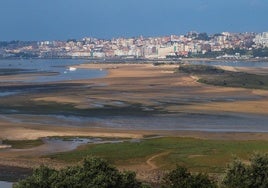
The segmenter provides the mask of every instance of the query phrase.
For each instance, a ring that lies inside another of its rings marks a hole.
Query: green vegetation
[[[69,167],[59,170],[57,170],[42,166],[35,170],[32,175],[25,179],[20,181],[14,185],[14,188],[67,188],[147,188],[151,187],[138,181],[134,172],[121,172],[117,169],[109,164],[105,160],[97,158],[90,158],[88,157],[84,159],[82,166],[80,165]],[[190,173],[186,167],[178,166],[173,170],[164,175],[161,180],[161,188],[215,188],[219,187],[226,188],[253,188],[268,187],[268,154],[254,154],[248,163],[244,163],[237,159],[233,160],[228,166],[223,179],[217,182],[206,174],[202,173]]]
[[[220,51],[208,51],[204,54],[200,53],[191,53],[190,52],[189,57],[196,58],[215,58],[219,56],[226,55],[224,54],[234,55],[237,53],[239,53],[241,55],[246,55],[256,57],[268,57],[268,48],[266,47],[264,48],[260,48],[249,50],[238,48],[223,49]],[[203,37],[202,35],[200,39],[206,40],[206,36],[204,35]]]
[[[200,65],[182,65],[179,67],[179,71],[186,73],[195,75],[195,76],[199,77],[199,82],[207,84],[219,86],[234,87],[238,87],[254,89],[263,89],[268,90],[268,75],[260,75],[241,72],[236,72],[228,71],[218,68],[212,66]]]
[[[144,106],[141,104],[129,104],[129,106],[117,107],[119,106],[106,105],[102,107],[82,109],[77,108],[72,104],[66,104],[53,102],[39,101],[22,101],[22,102],[11,104],[2,104],[0,108],[0,113],[5,114],[14,114],[12,113],[21,114],[31,114],[38,115],[42,114],[49,115],[63,115],[86,116],[90,116],[94,117],[99,116],[105,116],[128,115],[138,115],[142,116],[156,114],[161,114],[166,113],[164,110],[158,109],[151,106]],[[153,110],[147,110],[147,108],[151,109]]]
[[[256,154],[251,157],[251,158],[248,164],[241,162],[241,160],[237,159],[235,160],[230,164],[229,165],[226,173],[223,182],[224,187],[231,188],[255,188],[268,187],[268,155],[266,154]]]
[[[252,52],[254,57],[268,57],[268,47],[263,48],[253,49],[253,51]]]
[[[195,39],[196,40],[200,40],[209,41],[211,39],[208,35],[208,34],[204,32],[205,33],[199,33]]]
[[[43,144],[43,141],[40,139],[36,139],[38,140],[3,140],[2,143],[6,145],[11,145],[13,149],[26,149],[35,147],[39,146]]]
[[[196,174],[191,174],[190,171],[189,173],[185,167],[177,166],[177,168],[168,173],[163,179],[162,184],[164,185],[161,187],[166,188],[216,188],[217,186],[216,182],[210,179],[208,175],[200,173]]]
[[[138,188],[147,187],[140,182],[136,180],[136,176],[134,172],[120,172],[114,167],[110,165],[105,161],[101,159],[93,158],[86,158],[83,162],[83,166],[74,166],[59,170],[51,169],[47,167],[42,166],[34,171],[33,175],[25,179],[14,185],[14,188]]]
[[[138,142],[108,143],[110,144],[92,144],[81,146],[76,150],[64,153],[61,153],[49,156],[50,158],[70,162],[76,162],[81,160],[87,156],[90,155],[103,158],[116,165],[137,164],[143,163],[151,157],[160,154],[164,154],[154,158],[154,163],[164,169],[172,169],[177,165],[184,166],[195,172],[219,173],[223,173],[227,163],[231,161],[234,155],[246,160],[252,152],[268,152],[268,141],[236,141],[214,140],[205,140],[190,138],[166,137],[168,138],[157,138],[142,140]]]
[[[224,74],[226,71],[222,69],[217,68],[213,66],[201,65],[188,65],[184,64],[186,65],[180,65],[179,70],[180,71],[191,74],[196,74],[200,75],[209,74]]]

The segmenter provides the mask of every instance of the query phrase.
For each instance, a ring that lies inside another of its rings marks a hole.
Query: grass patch
[[[43,145],[43,141],[40,139],[36,139],[38,140],[3,140],[2,143],[6,145],[11,145],[13,149],[27,149],[35,147],[42,145]]]
[[[198,83],[199,82],[212,85],[230,87],[239,87],[253,89],[263,89],[268,90],[268,75],[260,75],[247,73],[243,72],[239,72],[227,71],[216,67],[204,65],[182,65],[179,67],[179,71],[197,76],[198,77],[199,77]]]
[[[116,165],[136,164],[143,163],[151,157],[160,153],[167,152],[167,154],[154,159],[154,162],[164,169],[173,169],[177,164],[185,166],[193,171],[213,173],[220,173],[224,171],[226,164],[232,160],[234,156],[237,156],[247,160],[252,153],[257,152],[268,152],[268,141],[230,141],[208,140],[203,140],[191,138],[186,138],[168,137],[166,138],[158,138],[146,140],[136,143],[127,142],[112,144],[104,144],[86,145],[79,148],[77,150],[65,153],[61,153],[49,156],[50,158],[60,160],[67,162],[74,162],[82,160],[85,157],[89,155],[104,158]]]
[[[142,104],[129,104],[129,106],[122,106],[122,107],[107,105],[103,107],[99,108],[94,108],[80,109],[71,104],[65,104],[53,102],[39,101],[27,101],[14,104],[5,104],[1,105],[0,109],[0,113],[5,114],[12,114],[14,113],[19,114],[23,114],[46,115],[64,115],[68,116],[68,115],[88,117],[105,116],[111,116],[132,115],[136,115],[143,116],[155,114],[162,114],[167,112],[155,108],[151,111],[146,110],[147,106],[143,106]],[[152,106],[147,108],[153,108]]]

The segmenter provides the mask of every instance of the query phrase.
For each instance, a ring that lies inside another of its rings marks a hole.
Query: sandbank
[[[24,94],[19,96],[10,96],[5,98],[0,104],[12,104],[14,103],[23,104],[28,101],[43,102],[55,102],[61,104],[70,104],[74,106],[78,109],[94,108],[98,105],[109,105],[113,106],[124,105],[141,104],[145,106],[152,106],[156,109],[160,109],[168,113],[192,112],[221,114],[226,113],[236,113],[266,115],[268,114],[268,92],[263,90],[220,87],[207,85],[197,82],[195,78],[183,73],[176,73],[176,68],[180,65],[164,65],[154,66],[150,64],[82,64],[75,67],[80,68],[106,70],[108,73],[106,77],[93,79],[58,82],[61,83],[75,83],[84,84],[90,86],[89,88],[80,89],[79,92],[72,89],[61,91],[52,92],[52,91]],[[55,136],[78,136],[101,137],[126,138],[141,138],[153,135],[181,137],[191,137],[203,139],[222,140],[268,140],[268,133],[232,132],[214,132],[192,131],[154,130],[131,130],[122,128],[118,129],[112,128],[95,128],[81,127],[63,126],[56,122],[50,125],[10,121],[7,117],[0,116],[0,140],[32,140],[40,138]],[[54,166],[66,165],[43,158],[36,157],[37,153],[44,152],[37,149],[16,151],[0,148],[0,164],[5,165],[28,167],[38,166],[40,164],[48,164]],[[16,83],[19,85],[23,83]]]

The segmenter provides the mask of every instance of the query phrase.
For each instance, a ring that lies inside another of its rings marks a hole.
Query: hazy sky
[[[184,34],[189,31],[193,31],[213,33],[226,31],[237,32],[244,32],[248,31],[257,32],[268,31],[268,0],[0,0],[0,40],[51,40],[58,39],[63,40],[71,38],[81,38],[87,36],[91,36],[99,38],[109,38],[123,36],[129,37],[136,36],[154,36],[176,34]]]

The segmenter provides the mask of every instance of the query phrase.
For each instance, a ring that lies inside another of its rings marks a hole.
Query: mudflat
[[[85,80],[60,82],[54,83],[54,88],[49,88],[38,92],[30,92],[11,96],[1,97],[0,105],[6,107],[13,106],[16,111],[16,107],[27,106],[27,108],[17,108],[26,111],[32,108],[37,108],[39,103],[43,104],[46,103],[60,105],[70,105],[76,109],[93,109],[100,108],[104,106],[119,107],[124,107],[138,104],[142,108],[152,108],[152,110],[158,110],[164,113],[194,113],[192,112],[217,114],[234,113],[253,114],[268,115],[268,104],[267,106],[268,90],[263,90],[223,87],[211,86],[196,82],[196,78],[182,73],[174,72],[179,65],[163,65],[155,66],[151,64],[96,64],[82,64],[75,67],[78,68],[108,70],[107,76],[103,78]],[[64,127],[60,126],[60,122],[55,121],[51,126],[33,123],[24,123],[24,121],[14,121],[10,116],[19,116],[15,113],[4,113],[1,117],[1,127],[0,138],[13,140],[22,139],[35,139],[41,137],[51,136],[80,135],[78,134],[92,136],[91,127]],[[119,132],[122,136],[137,137],[137,135],[127,135],[131,130],[124,130],[123,126],[121,130],[111,128],[107,135],[111,132]],[[99,129],[93,129],[93,132],[103,132],[99,135],[104,135],[106,128],[102,129],[98,124],[92,127],[99,127]],[[28,88],[22,83],[18,82],[17,84],[12,83],[12,87]],[[258,69],[260,73],[264,73],[262,69]],[[30,118],[46,118],[48,117],[33,117]],[[19,115],[22,120],[24,115]],[[31,111],[36,111],[39,109],[34,109]],[[256,73],[257,69],[252,70]],[[249,72],[250,68],[245,71]],[[44,88],[48,83],[43,85]],[[142,136],[139,132],[138,136]],[[123,130],[124,134],[120,133]],[[78,87],[71,87],[73,85]]]
[[[132,138],[139,139],[151,135],[186,137],[217,140],[268,140],[268,133],[262,131],[250,132],[229,132],[173,130],[163,129],[130,129],[123,127],[108,127],[102,125],[102,121],[94,122],[86,122],[82,126],[68,123],[62,124],[61,118],[55,119],[51,119],[50,115],[54,115],[58,116],[61,112],[64,116],[74,115],[85,116],[95,115],[101,118],[108,115],[113,115],[117,116],[121,114],[134,117],[137,115],[146,117],[149,114],[156,114],[160,116],[172,115],[181,113],[188,114],[201,114],[224,115],[241,114],[245,116],[267,116],[268,112],[268,90],[263,90],[214,86],[198,83],[197,78],[188,74],[175,72],[179,65],[161,65],[155,66],[151,64],[82,64],[75,67],[77,68],[90,69],[97,69],[109,72],[106,77],[94,79],[70,81],[65,81],[53,83],[46,83],[42,85],[25,84],[20,82],[12,83],[12,87],[25,88],[30,87],[44,88],[41,90],[2,97],[0,103],[1,110],[0,121],[0,140],[32,140],[40,138],[70,136],[126,138]],[[37,166],[42,163],[63,166],[67,164],[53,163],[50,159],[40,158],[40,154],[45,155],[58,152],[52,151],[43,146],[34,148],[21,150],[0,148],[0,164],[13,166],[30,167]],[[264,74],[266,72],[262,69],[252,69],[254,73]],[[11,87],[11,86],[3,82],[2,87]],[[149,163],[154,160],[154,156],[150,158]],[[250,72],[250,69],[243,70]],[[9,79],[7,75],[4,79]],[[153,166],[154,170],[158,167]]]

